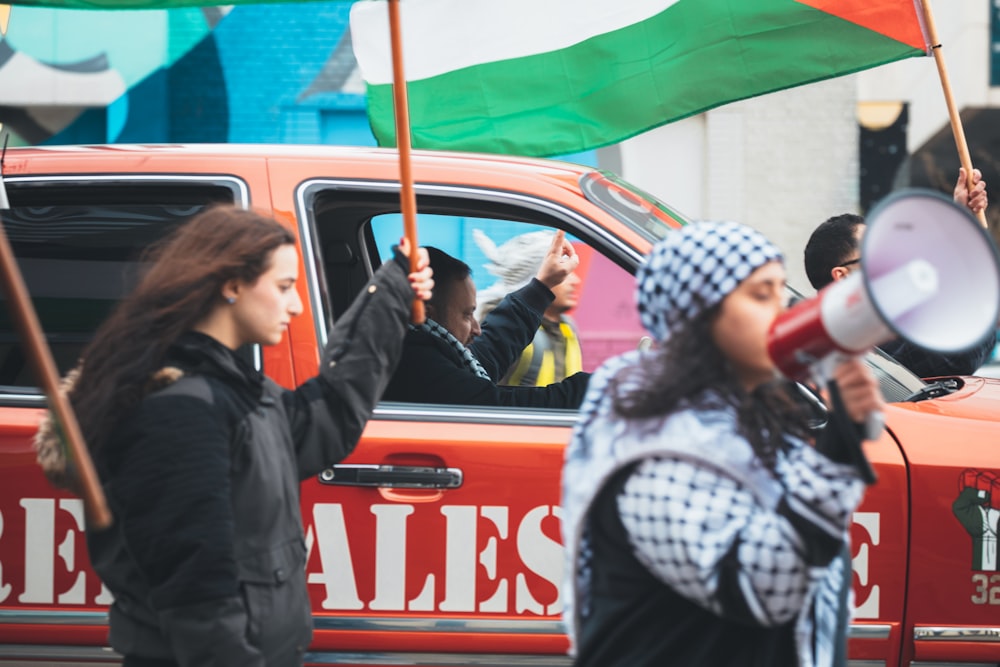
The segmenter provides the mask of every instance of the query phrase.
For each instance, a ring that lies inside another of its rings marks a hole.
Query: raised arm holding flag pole
[[[972,162],[961,119],[954,98],[942,51],[943,47],[939,40],[935,23],[929,0],[922,0],[921,4],[927,33],[939,75],[959,158],[966,175],[966,184],[968,191],[972,193],[975,186]],[[984,208],[973,213],[984,228],[988,227]]]

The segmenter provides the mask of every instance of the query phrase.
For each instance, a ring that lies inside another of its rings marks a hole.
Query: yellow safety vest
[[[519,360],[502,380],[501,384],[512,386],[545,386],[559,381],[582,370],[582,353],[577,333],[570,320],[563,318],[558,324],[558,330],[564,344],[564,351],[560,356],[563,364],[557,364],[557,346],[561,347],[543,326],[538,329],[532,343],[525,348]]]

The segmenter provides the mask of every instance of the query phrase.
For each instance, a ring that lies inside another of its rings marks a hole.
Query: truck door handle
[[[449,489],[461,487],[463,480],[462,469],[453,468],[418,466],[361,464],[338,464],[323,470],[319,475],[319,481],[324,484],[375,487],[421,489]]]

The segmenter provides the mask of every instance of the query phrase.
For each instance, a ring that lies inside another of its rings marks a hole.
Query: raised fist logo
[[[972,570],[998,571],[998,522],[1000,522],[1000,477],[995,472],[966,469],[959,475],[959,494],[953,505],[953,512],[971,537],[973,547]]]

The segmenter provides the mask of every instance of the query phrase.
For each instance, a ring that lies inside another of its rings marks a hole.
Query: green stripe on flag
[[[926,53],[792,0],[682,0],[653,18],[585,41],[565,49],[465,68],[407,84],[413,147],[545,156],[574,153],[614,143],[668,122],[674,121],[733,101],[854,72]],[[396,145],[391,84],[368,86],[369,118],[380,145]]]

